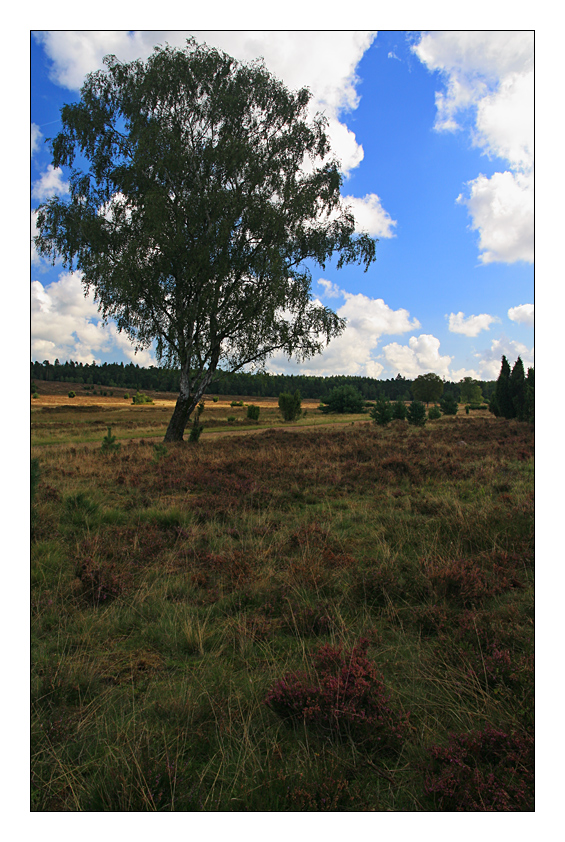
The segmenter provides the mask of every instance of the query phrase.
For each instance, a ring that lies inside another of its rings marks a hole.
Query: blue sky
[[[333,147],[341,160],[344,174],[343,195],[351,203],[359,226],[378,238],[377,259],[366,274],[359,268],[314,270],[313,295],[348,319],[347,329],[321,356],[300,365],[277,356],[266,366],[271,371],[394,377],[398,372],[409,378],[431,371],[456,381],[466,376],[495,380],[503,352],[512,363],[520,354],[526,366],[533,365],[533,32],[524,31],[299,31],[54,31],[33,32],[31,40],[31,206],[32,212],[55,191],[64,196],[66,173],[53,171],[45,138],[56,135],[61,105],[77,99],[85,74],[102,66],[101,58],[112,51],[123,61],[147,57],[155,44],[181,45],[190,34],[247,62],[262,54],[269,69],[290,87],[309,86],[316,106],[327,114]],[[150,350],[135,356],[127,338],[99,321],[95,302],[83,296],[79,276],[40,260],[31,248],[31,359],[138,362],[142,366],[155,362]]]

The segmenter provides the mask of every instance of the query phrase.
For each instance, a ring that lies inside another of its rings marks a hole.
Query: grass
[[[383,430],[371,424],[264,430],[244,437],[203,435],[199,445],[171,445],[156,454],[153,441],[127,441],[112,418],[112,430],[123,441],[119,453],[106,455],[82,440],[87,425],[72,416],[73,445],[31,447],[41,471],[34,504],[32,559],[32,811],[339,811],[532,810],[533,648],[533,430],[529,426],[477,414],[442,419],[415,430],[400,421]],[[228,404],[217,412],[245,412]],[[160,406],[131,409],[155,414]],[[380,733],[370,722],[386,722]],[[100,443],[109,422],[97,431]]]

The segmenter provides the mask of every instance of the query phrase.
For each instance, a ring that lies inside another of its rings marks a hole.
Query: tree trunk
[[[183,436],[190,417],[190,414],[194,406],[194,397],[189,395],[183,395],[182,390],[177,400],[175,408],[164,438],[164,442],[176,442],[183,441]]]
[[[190,370],[184,367],[181,369],[180,386],[180,393],[171,419],[164,438],[164,442],[178,442],[183,441],[183,435],[190,418],[192,411],[196,408],[212,378],[212,372],[210,369],[203,378],[199,382],[194,391],[191,391]]]

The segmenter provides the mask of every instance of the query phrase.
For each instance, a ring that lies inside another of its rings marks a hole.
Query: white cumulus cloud
[[[60,167],[55,168],[50,164],[38,181],[34,182],[31,193],[32,197],[41,201],[49,199],[55,195],[63,196],[69,192],[69,184],[64,179],[63,172]]]
[[[352,294],[340,289],[330,281],[322,280],[318,282],[325,288],[324,297],[336,297],[340,294],[346,302],[336,310],[338,315],[347,320],[347,325],[342,335],[332,340],[322,354],[300,365],[301,374],[327,376],[337,373],[378,378],[385,368],[375,356],[381,336],[402,334],[421,326],[417,319],[411,319],[408,311],[402,308],[393,311],[382,299],[374,299],[362,294]],[[269,362],[269,369],[273,371],[287,371],[296,370],[295,364],[289,362],[281,355],[277,355]]]
[[[518,323],[524,324],[530,327],[534,327],[534,304],[522,304],[508,310],[508,318]]]
[[[425,373],[432,372],[441,376],[449,377],[449,367],[452,357],[439,354],[440,340],[429,334],[421,334],[419,337],[412,336],[407,346],[395,342],[384,346],[383,353],[391,372],[396,372],[407,378],[411,379]]]
[[[490,158],[499,158],[506,162],[507,169],[488,177],[481,174],[467,183],[467,192],[461,194],[456,201],[466,205],[471,219],[470,228],[479,234],[480,259],[483,263],[524,261],[533,262],[533,237],[534,215],[533,194],[534,127],[533,31],[467,31],[426,32],[412,49],[429,70],[440,73],[445,88],[436,93],[437,114],[435,128],[440,131],[453,131],[468,128],[472,142]]]
[[[356,227],[357,231],[363,231],[374,237],[385,238],[391,238],[395,236],[393,229],[398,223],[391,218],[387,211],[382,206],[381,201],[378,195],[372,193],[360,198],[345,195],[344,200],[345,204],[350,206],[355,217]]]
[[[83,363],[95,361],[100,362],[100,354],[120,349],[131,360],[146,366],[156,363],[150,351],[143,351],[135,355],[134,349],[125,335],[118,333],[114,325],[104,325],[91,294],[84,296],[80,273],[62,273],[57,281],[44,286],[40,281],[34,280],[31,284],[31,358],[39,360],[48,359],[74,360]]]
[[[493,322],[501,321],[497,317],[486,314],[474,315],[466,317],[461,311],[456,314],[452,312],[448,317],[448,327],[451,332],[465,335],[469,337],[475,337],[483,330],[488,330]]]
[[[481,375],[480,379],[489,380],[496,380],[500,372],[502,355],[505,355],[512,369],[519,355],[524,365],[526,372],[529,367],[534,367],[534,348],[529,348],[522,343],[512,340],[504,336],[499,339],[492,341],[490,348],[484,350],[476,354],[479,364]]]
[[[40,141],[42,134],[39,128],[35,123],[31,123],[31,158],[39,148]]]

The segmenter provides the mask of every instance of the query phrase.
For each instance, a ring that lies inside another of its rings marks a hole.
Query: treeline
[[[299,389],[302,398],[319,400],[338,386],[350,385],[356,388],[365,400],[375,401],[381,398],[392,400],[409,400],[413,398],[411,388],[413,381],[398,375],[394,378],[382,380],[366,377],[339,375],[326,377],[316,376],[239,372],[235,373],[222,372],[206,391],[210,394],[262,397],[277,397],[282,393],[292,393]],[[42,362],[35,361],[31,363],[31,379],[35,381],[51,381],[94,385],[108,387],[169,392],[179,392],[180,371],[164,367],[151,366],[147,368],[131,363],[119,363],[87,364],[71,361],[60,363],[58,359],[53,363],[46,360]],[[451,395],[459,402],[461,393],[461,383],[444,381],[443,396]],[[477,381],[480,386],[484,398],[487,402],[494,393],[495,381]]]

